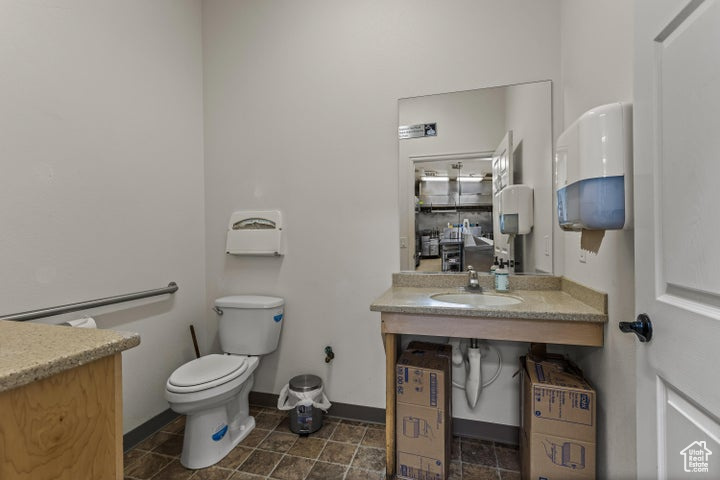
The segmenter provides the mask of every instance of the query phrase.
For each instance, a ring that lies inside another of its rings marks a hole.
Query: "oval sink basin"
[[[495,306],[502,306],[518,304],[522,302],[522,299],[510,296],[505,296],[481,293],[447,293],[431,295],[431,298],[437,301],[476,307]]]

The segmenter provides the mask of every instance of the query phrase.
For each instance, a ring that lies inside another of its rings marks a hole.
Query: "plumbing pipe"
[[[483,382],[482,387],[483,389],[491,384],[499,377],[502,370],[502,358],[499,349],[489,344],[486,344],[487,348],[494,351],[496,355],[498,365],[493,375],[487,381]],[[463,358],[462,374],[457,374],[453,368],[453,378],[466,377],[465,365]],[[452,385],[456,388],[463,390],[465,390],[465,385],[457,383],[453,379]]]
[[[457,338],[451,338],[446,341],[452,346],[452,387],[465,391],[466,396],[466,400],[470,408],[475,408],[479,400],[479,397],[483,389],[495,381],[500,375],[502,368],[502,359],[500,350],[487,342],[484,347],[495,352],[497,359],[497,367],[490,379],[483,383],[482,368],[482,355],[480,351],[480,339],[469,339],[469,341]],[[466,348],[468,358],[465,358],[462,345],[468,343],[470,345]],[[460,384],[454,380],[460,378],[464,378],[464,384]]]
[[[470,346],[467,351],[468,359],[468,369],[465,387],[466,397],[468,404],[472,409],[476,407],[482,387],[482,381],[481,360],[482,356],[479,348]]]
[[[452,351],[451,360],[454,367],[460,367],[464,362],[464,356],[460,348],[461,340],[460,338],[452,338],[447,342],[452,346]]]
[[[451,371],[452,379],[465,379],[467,375],[467,369],[465,357],[461,348],[461,339],[457,338],[451,338],[448,342],[452,347],[451,364],[452,362]],[[464,390],[466,386],[457,383],[453,380],[452,383],[454,387]]]

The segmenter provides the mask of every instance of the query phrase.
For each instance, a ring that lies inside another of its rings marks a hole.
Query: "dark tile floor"
[[[384,425],[360,422],[333,417],[325,417],[323,428],[308,437],[301,437],[290,432],[287,415],[274,409],[252,406],[251,411],[256,420],[256,428],[224,459],[212,467],[198,470],[189,470],[180,465],[179,458],[182,448],[184,417],[178,418],[127,452],[124,457],[126,480],[319,480],[384,480],[385,458]],[[454,437],[453,442],[450,480],[520,480],[518,447],[490,442]]]

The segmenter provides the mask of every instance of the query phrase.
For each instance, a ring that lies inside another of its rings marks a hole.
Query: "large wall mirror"
[[[400,132],[399,153],[400,258],[402,271],[461,272],[471,265],[480,272],[489,271],[495,257],[506,262],[515,273],[552,273],[552,242],[553,224],[552,201],[552,114],[551,81],[536,82],[400,99],[398,122]]]

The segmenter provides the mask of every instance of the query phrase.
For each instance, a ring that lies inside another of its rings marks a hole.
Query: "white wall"
[[[0,203],[0,286],[3,314],[165,286],[170,281],[176,281],[181,289],[172,297],[118,305],[93,312],[100,327],[140,332],[142,344],[123,354],[125,432],[168,408],[162,391],[169,372],[193,355],[187,326],[194,322],[203,334],[205,296],[202,141],[202,83],[200,3],[194,0],[123,1],[57,0],[50,3],[0,0]]]
[[[522,174],[522,183],[533,187],[535,220],[531,234],[521,236],[521,240],[524,244],[525,255],[523,271],[530,272],[539,272],[553,273],[552,251],[550,247],[546,250],[546,240],[550,246],[553,233],[552,212],[552,172],[553,144],[551,119],[552,115],[551,94],[551,87],[548,82],[513,86],[507,88],[505,121],[507,131],[512,129],[514,156],[519,156]]]
[[[379,314],[368,311],[369,304],[391,284],[391,273],[399,270],[398,237],[397,99],[407,97],[537,80],[559,79],[559,1],[461,1],[450,4],[429,1],[365,2],[207,0],[203,4],[208,301],[223,294],[260,292],[281,295],[287,299],[287,315],[279,350],[262,360],[254,390],[275,393],[293,374],[316,373],[326,380],[330,400],[384,408],[384,354],[380,339]],[[283,259],[229,257],[224,254],[225,230],[233,209],[282,208],[287,218],[288,252]],[[337,357],[329,367],[324,362],[323,346],[333,345]],[[486,412],[482,418],[492,422],[509,408]]]
[[[564,273],[569,278],[607,293],[609,297],[609,321],[605,333],[605,346],[601,349],[578,348],[572,351],[598,392],[598,478],[633,478],[635,474],[636,429],[635,416],[635,336],[623,334],[617,329],[617,322],[634,318],[634,264],[632,231],[607,231],[597,255],[587,253],[587,263],[579,263],[580,233],[560,233],[564,241]],[[622,0],[595,2],[588,0],[563,0],[562,8],[562,90],[565,128],[586,110],[601,104],[632,99],[633,4]]]

